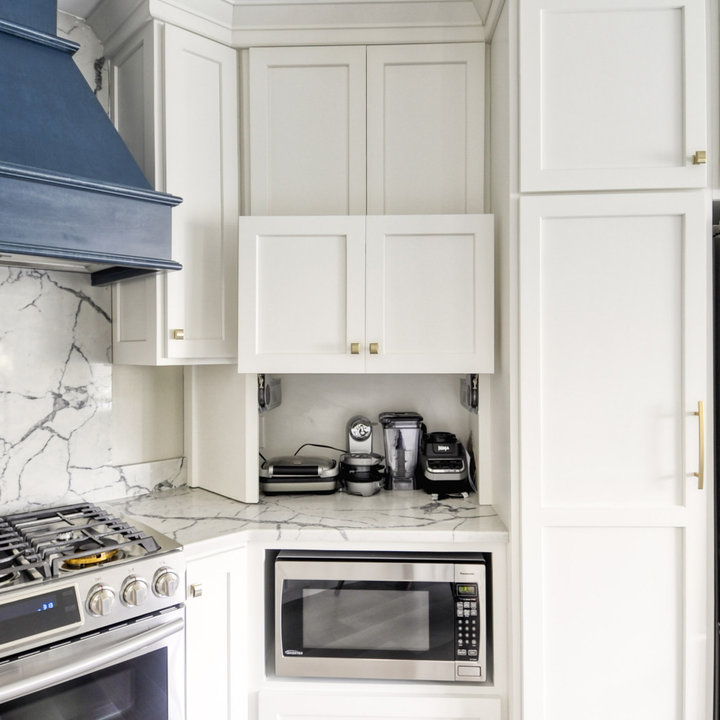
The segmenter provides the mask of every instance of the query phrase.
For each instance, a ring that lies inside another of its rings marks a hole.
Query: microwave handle
[[[31,693],[82,675],[86,672],[105,666],[122,659],[145,647],[150,645],[182,630],[184,626],[184,619],[180,618],[146,631],[103,651],[91,654],[78,661],[63,665],[0,687],[0,703],[24,696]]]

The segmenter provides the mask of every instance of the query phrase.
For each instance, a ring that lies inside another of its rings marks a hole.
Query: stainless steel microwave
[[[489,642],[488,559],[485,555],[410,554],[349,552],[337,553],[282,551],[277,555],[274,565],[275,606],[275,668],[277,676],[479,682],[488,681]]]

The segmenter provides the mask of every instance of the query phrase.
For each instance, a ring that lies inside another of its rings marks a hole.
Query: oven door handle
[[[92,653],[80,660],[45,671],[6,685],[0,688],[0,703],[5,702],[83,675],[88,671],[96,670],[129,656],[141,649],[181,631],[184,627],[184,619],[180,618],[143,632],[131,638],[120,642],[112,647],[96,653]]]

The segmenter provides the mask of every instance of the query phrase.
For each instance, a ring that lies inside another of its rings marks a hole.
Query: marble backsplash
[[[159,487],[184,485],[186,476],[183,458],[126,466],[113,466],[111,445],[112,427],[111,291],[106,287],[92,287],[87,275],[0,267],[0,512],[7,514],[27,507],[82,499],[94,502],[135,496]]]

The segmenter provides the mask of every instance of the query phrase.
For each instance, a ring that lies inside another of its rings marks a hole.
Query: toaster
[[[260,489],[266,494],[295,493],[334,493],[338,487],[339,463],[334,459],[311,456],[292,455],[275,457],[263,462],[259,471],[259,477]]]

